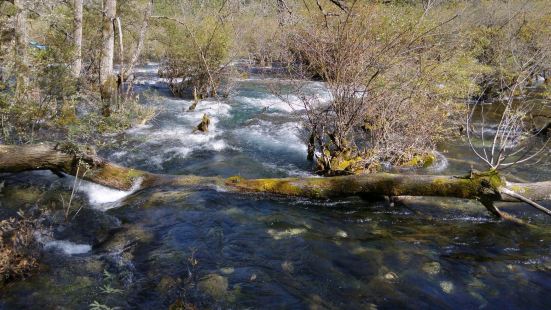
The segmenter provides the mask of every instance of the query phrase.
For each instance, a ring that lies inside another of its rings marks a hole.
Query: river
[[[529,227],[496,220],[475,202],[440,198],[410,199],[405,207],[388,207],[382,202],[365,201],[357,197],[338,200],[318,201],[229,193],[217,188],[172,188],[167,186],[139,191],[121,192],[84,182],[78,188],[78,198],[95,212],[83,211],[82,226],[104,215],[113,228],[99,241],[93,235],[86,238],[60,232],[47,242],[40,272],[28,279],[10,284],[0,291],[0,309],[86,309],[101,305],[126,309],[164,309],[171,305],[195,305],[199,308],[272,309],[348,309],[421,308],[550,309],[551,302],[551,222],[526,206],[503,206],[506,210],[534,224]],[[148,92],[155,92],[157,99],[147,103],[158,106],[159,114],[150,124],[129,130],[122,136],[113,137],[113,144],[101,152],[102,156],[120,164],[158,173],[258,177],[312,176],[312,171],[300,130],[300,104],[288,105],[270,92],[270,85],[286,81],[254,75],[239,81],[232,97],[221,101],[203,100],[194,112],[186,112],[192,101],[172,97],[162,80],[156,77],[156,65],[141,67],[137,87],[147,102]],[[444,142],[439,149],[442,155],[436,166],[417,173],[464,174],[475,159],[464,140]],[[48,171],[4,176],[6,187],[30,184],[38,188],[69,191],[73,178],[59,179]],[[521,178],[531,180],[551,179],[547,159],[537,165],[516,168],[510,172]],[[205,112],[212,118],[208,134],[191,133]],[[327,96],[322,83],[312,82],[307,88],[323,97]],[[0,197],[3,206],[20,206],[13,198]]]

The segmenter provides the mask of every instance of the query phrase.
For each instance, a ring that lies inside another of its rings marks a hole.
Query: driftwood
[[[527,183],[510,183],[496,171],[484,172],[472,172],[464,176],[410,175],[384,173],[331,177],[277,178],[267,179],[245,179],[237,176],[229,178],[155,174],[140,170],[120,166],[100,158],[91,150],[80,150],[73,147],[47,144],[37,145],[0,145],[0,172],[19,172],[33,170],[50,170],[57,174],[78,175],[86,180],[119,190],[128,190],[137,186],[141,189],[165,184],[177,186],[190,185],[216,185],[235,192],[255,192],[298,197],[321,199],[351,196],[431,196],[452,197],[477,200],[495,215],[506,216],[496,208],[494,202],[525,202],[550,216],[551,212],[535,201],[551,200],[551,181]]]

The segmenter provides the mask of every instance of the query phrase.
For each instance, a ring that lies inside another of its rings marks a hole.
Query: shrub
[[[460,74],[449,77],[448,69],[465,65],[473,68],[477,64],[467,56],[441,46],[447,35],[440,30],[447,20],[439,21],[422,18],[422,11],[414,7],[391,7],[375,4],[356,8],[354,12],[329,19],[319,15],[308,15],[305,22],[289,35],[289,45],[297,63],[296,77],[307,79],[316,76],[324,80],[331,95],[330,102],[323,102],[306,94],[300,94],[307,112],[306,126],[309,130],[309,158],[315,157],[319,172],[323,174],[342,174],[378,170],[383,162],[393,165],[422,165],[433,160],[432,153],[437,143],[450,129],[450,124],[460,110],[453,98],[472,86],[471,75],[465,70]]]
[[[10,280],[26,278],[38,267],[41,246],[38,241],[35,234],[40,229],[40,225],[37,220],[26,215],[20,211],[18,219],[12,218],[6,220],[0,221],[0,285]]]
[[[230,44],[230,36],[226,25],[216,16],[205,15],[193,18],[189,18],[179,21],[169,20],[163,21],[164,35],[163,40],[166,50],[160,71],[162,76],[169,79],[169,85],[174,94],[181,96],[186,89],[196,89],[201,97],[215,96],[222,80],[225,65],[228,60]]]

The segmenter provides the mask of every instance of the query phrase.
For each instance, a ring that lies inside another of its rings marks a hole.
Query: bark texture
[[[82,50],[83,28],[83,0],[74,0],[74,31],[73,35],[74,37],[75,59],[72,66],[72,73],[74,77],[78,79],[80,75],[82,68]]]
[[[114,23],[116,15],[116,0],[103,0],[103,12],[102,35],[102,50],[100,64],[100,88],[102,99],[104,100],[103,115],[108,117],[110,114],[111,101],[116,97],[117,87],[117,79],[113,73],[114,52],[115,44]]]
[[[29,82],[28,75],[29,66],[28,65],[28,54],[27,50],[29,42],[27,28],[27,19],[28,11],[26,6],[29,5],[23,0],[14,0],[13,3],[16,8],[15,41],[15,56],[16,61],[15,65],[17,78],[16,91],[16,95],[18,98],[23,97],[26,92],[26,89]]]

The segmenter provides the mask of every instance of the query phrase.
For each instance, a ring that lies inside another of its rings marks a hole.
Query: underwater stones
[[[218,274],[209,274],[204,277],[198,282],[197,287],[202,291],[215,299],[220,299],[226,296],[228,288],[228,282],[227,278]]]
[[[223,274],[227,275],[232,274],[236,271],[235,270],[233,267],[222,267],[224,268],[220,268],[220,270]]]
[[[84,264],[84,268],[87,272],[94,273],[102,273],[105,268],[103,262],[97,259],[88,259],[90,260],[86,260]]]
[[[342,230],[339,230],[336,232],[336,236],[342,238],[347,238],[348,236],[347,232],[346,232]]]
[[[281,266],[283,270],[284,271],[288,273],[292,273],[294,270],[294,264],[292,262],[288,261],[284,261],[281,265]]]
[[[181,299],[180,298],[178,299],[167,308],[170,310],[193,310],[198,309],[194,304],[185,302]]]
[[[168,203],[173,202],[182,201],[189,197],[190,193],[182,190],[177,191],[170,191],[156,192],[150,195],[147,200],[143,205],[144,208],[148,208],[159,205],[164,205]]]
[[[161,292],[166,292],[178,287],[181,282],[180,278],[175,279],[172,277],[164,275],[160,280],[158,285],[157,286],[157,290]]]
[[[389,281],[394,281],[398,279],[398,275],[396,273],[392,272],[389,272],[387,273],[382,277],[386,280]]]
[[[77,215],[66,224],[58,226],[54,231],[54,238],[60,240],[66,240],[77,243],[97,245],[105,241],[109,238],[113,231],[121,227],[121,222],[115,217],[94,209],[87,208],[83,208]]]
[[[435,275],[441,272],[441,267],[440,263],[436,262],[428,262],[430,263],[426,263],[422,266],[422,270],[426,273],[430,275]]]
[[[326,309],[326,306],[324,306],[324,302],[322,298],[317,294],[313,295],[312,294],[309,298],[309,309],[311,310],[315,310]]]
[[[306,229],[300,228],[290,228],[282,231],[280,231],[273,229],[269,229],[268,228],[267,233],[272,236],[273,239],[278,240],[294,237],[302,234],[306,232]]]
[[[454,290],[454,285],[452,282],[448,281],[441,281],[440,284],[439,283],[441,289],[444,293],[449,294]]]
[[[127,224],[123,227],[104,243],[103,243],[101,248],[109,252],[120,252],[129,245],[139,240],[142,243],[147,243],[153,240],[153,233],[147,230],[141,225],[131,225]]]

